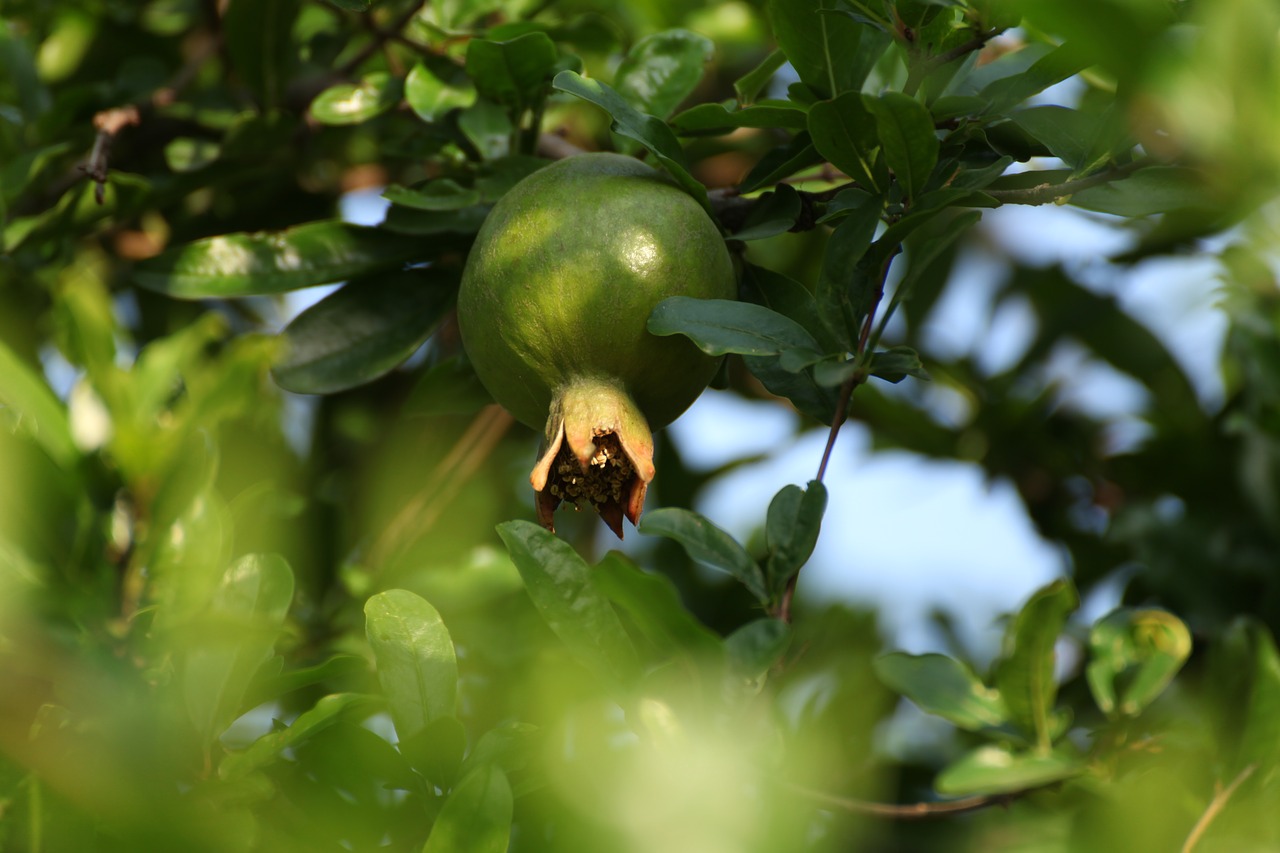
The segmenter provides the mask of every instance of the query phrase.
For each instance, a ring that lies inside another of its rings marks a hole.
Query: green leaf
[[[80,453],[73,440],[66,410],[37,372],[36,372],[0,339],[0,410],[9,409],[4,413],[6,424],[12,423],[17,431],[24,433],[39,445],[58,466],[68,471],[75,469]]]
[[[706,627],[684,607],[674,584],[665,575],[643,571],[623,554],[612,550],[595,567],[593,577],[599,589],[628,616],[643,635],[666,660],[679,655],[712,660],[722,656],[722,648],[718,637]]]
[[[458,117],[458,127],[484,160],[491,160],[511,154],[510,144],[514,126],[507,110],[497,104],[485,99],[478,99],[474,104],[463,110]]]
[[[498,525],[497,529],[525,583],[526,590],[542,617],[575,657],[604,682],[626,687],[639,677],[638,659],[631,641],[608,600],[594,582],[589,566],[570,545],[536,524],[524,521],[509,521]]]
[[[393,108],[400,102],[403,92],[402,81],[384,72],[374,72],[364,77],[359,84],[338,84],[323,91],[313,100],[309,108],[310,115],[320,123],[330,125],[347,125],[360,124]]]
[[[457,689],[457,663],[452,639],[438,612],[423,598],[407,590],[393,589],[375,595],[365,603],[366,633],[376,661],[379,681],[387,698],[392,719],[401,740],[409,739],[423,730],[434,720],[454,715]]]
[[[1092,628],[1089,639],[1090,659],[1086,669],[1086,678],[1098,707],[1111,718],[1135,717],[1162,693],[1190,655],[1192,644],[1190,632],[1184,623],[1174,615],[1162,610],[1122,608],[1097,621]]]
[[[324,696],[311,708],[301,714],[286,728],[263,735],[243,751],[228,753],[218,766],[218,778],[225,780],[243,778],[277,760],[287,751],[296,748],[321,731],[337,723],[366,717],[379,705],[376,697],[360,694],[344,693]]]
[[[741,229],[732,234],[732,238],[741,241],[748,241],[770,237],[787,232],[796,222],[800,216],[802,207],[799,195],[789,184],[779,184],[776,190],[762,195],[753,206]]]
[[[833,100],[823,101],[813,105],[808,112],[808,129],[814,145],[821,155],[846,174],[872,191],[881,192],[882,177],[876,167],[875,151],[882,146],[877,131],[877,118],[868,108],[867,101],[859,92],[849,92]]]
[[[476,38],[469,41],[466,56],[466,70],[481,95],[491,101],[521,111],[531,107],[539,98],[559,59],[559,54],[554,43],[545,33],[535,31],[521,35],[506,41],[493,41]]]
[[[681,135],[719,135],[741,127],[801,130],[806,128],[808,120],[807,114],[802,110],[790,105],[759,105],[736,109],[722,103],[704,103],[691,107],[670,119],[671,126]]]
[[[465,754],[467,742],[466,732],[461,722],[452,716],[442,716],[431,721],[425,727],[409,737],[400,739],[398,748],[413,768],[421,773],[437,787],[448,790],[455,782]]]
[[[824,387],[817,383],[811,371],[796,372],[787,369],[781,364],[778,356],[743,356],[744,362],[748,369],[764,386],[771,393],[791,401],[797,411],[821,423],[828,425],[832,422],[838,402],[839,392],[835,389]]]
[[[325,0],[331,5],[344,11],[361,12],[367,11],[377,0]]]
[[[265,676],[265,666],[250,688],[247,703],[252,706],[281,697],[304,688],[336,681],[345,681],[365,673],[367,669],[367,661],[362,657],[352,654],[337,654],[318,664],[282,672],[277,671]],[[283,658],[277,656],[277,660],[283,665]]]
[[[509,773],[516,772],[524,768],[535,743],[534,735],[538,732],[538,727],[528,723],[510,721],[501,724],[483,734],[465,758],[460,772],[464,777],[473,770],[487,764],[492,764]]]
[[[754,102],[758,96],[772,80],[776,73],[787,61],[785,53],[780,49],[775,48],[754,68],[734,83],[734,88],[739,102],[745,106]]]
[[[613,89],[598,81],[585,78],[573,71],[568,70],[558,73],[553,81],[553,87],[588,101],[604,109],[612,119],[611,129],[624,137],[638,142],[650,151],[683,188],[711,213],[704,186],[690,175],[680,144],[670,127],[658,118],[637,111]]]
[[[671,297],[659,303],[650,315],[648,328],[651,333],[660,336],[680,334],[687,336],[706,353],[716,356],[732,353],[751,355],[773,355],[794,349],[817,353],[819,345],[806,330],[794,321],[764,306],[730,300],[695,299],[688,297]]]
[[[379,227],[382,231],[406,236],[459,235],[473,235],[478,232],[491,208],[489,204],[479,204],[452,210],[434,211],[393,204],[388,211],[385,219]],[[430,244],[418,241],[418,259],[424,259],[436,251],[449,251],[449,240]]]
[[[769,597],[762,571],[757,563],[733,537],[697,513],[679,508],[664,508],[645,513],[638,530],[643,534],[663,536],[679,543],[693,560],[734,576],[762,603],[768,603]]]
[[[491,765],[485,765],[469,773],[451,793],[441,808],[422,853],[456,853],[464,850],[470,853],[505,853],[509,843],[513,810],[513,795],[505,773]]]
[[[275,293],[344,280],[352,277],[396,268],[422,255],[422,241],[387,233],[382,230],[328,220],[308,223],[278,232],[237,233],[207,238],[171,249],[135,266],[134,281],[146,288],[182,299],[219,298]]]
[[[867,370],[872,375],[894,384],[900,382],[908,376],[927,381],[929,377],[918,354],[913,348],[905,346],[896,346],[885,350],[876,352],[872,355]]]
[[[1051,746],[1051,717],[1057,692],[1054,669],[1056,657],[1055,644],[1065,625],[1067,616],[1077,608],[1079,603],[1075,588],[1068,580],[1060,579],[1037,591],[1022,608],[1006,631],[1004,656],[996,667],[995,682],[1009,712],[1009,719],[1032,737],[1038,754],[1048,756]]]
[[[824,98],[834,97],[846,92],[859,92],[868,74],[888,45],[891,37],[876,28],[860,23],[845,15],[830,13],[833,5],[829,0],[767,0],[765,10],[779,48],[783,50],[802,81]]]
[[[633,46],[618,68],[614,78],[614,88],[625,100],[639,111],[660,118],[666,118],[694,91],[703,75],[704,66],[713,53],[713,43],[704,36],[682,29],[673,29],[646,36]]]
[[[1203,173],[1195,169],[1177,166],[1155,166],[1139,170],[1126,179],[1097,186],[1074,194],[1068,199],[1071,205],[1088,210],[1132,218],[1153,216],[1181,209],[1198,209],[1206,206],[1209,191]]]
[[[873,116],[885,161],[894,174],[905,195],[914,200],[923,190],[938,159],[939,141],[935,131],[932,117],[923,105],[909,96],[896,92],[887,92],[878,98],[868,98],[866,105]]]
[[[935,782],[936,790],[945,795],[982,794],[996,794],[1027,790],[1065,780],[1079,775],[1087,769],[1081,760],[1071,755],[1056,753],[1040,754],[1014,751],[1008,746],[987,745],[980,747],[950,765],[939,774]]]
[[[741,677],[752,680],[759,678],[768,672],[784,655],[791,641],[791,631],[787,623],[775,618],[762,618],[746,624],[725,638],[725,651],[731,669]]]
[[[828,327],[846,351],[852,351],[859,334],[863,315],[874,301],[873,290],[880,285],[879,270],[862,263],[878,227],[883,210],[881,198],[853,190],[845,193],[854,194],[856,206],[851,206],[827,240],[815,298],[822,316]]]
[[[382,193],[382,197],[395,204],[419,210],[438,211],[452,211],[478,204],[481,199],[479,191],[462,187],[452,180],[441,178],[429,182],[419,188],[408,188],[397,185],[391,185]]]
[[[470,85],[454,85],[440,79],[424,63],[418,62],[406,77],[404,92],[405,99],[416,114],[426,122],[437,122],[450,110],[468,107],[475,102],[476,92]]]
[[[193,630],[193,643],[186,657],[184,669],[184,693],[189,714],[206,741],[210,742],[243,711],[242,702],[248,687],[259,667],[269,659],[293,598],[294,580],[288,563],[280,556],[250,554],[239,559],[227,569],[196,624],[184,626],[184,630]]]
[[[978,94],[987,104],[984,114],[993,116],[1000,115],[1034,95],[1082,71],[1093,63],[1088,50],[1068,42],[1053,49],[1038,58],[1024,70],[1015,63],[1004,77],[992,80],[984,86]],[[1010,58],[1017,62],[1016,55]],[[991,68],[992,73],[998,69]]]
[[[456,271],[428,269],[407,271],[352,281],[298,315],[280,334],[286,345],[284,356],[271,370],[278,385],[295,393],[328,394],[363,385],[386,374],[410,356],[429,338],[453,301],[457,286]]]
[[[747,298],[797,322],[819,342],[819,350],[833,351],[839,348],[839,340],[833,337],[822,318],[813,295],[805,286],[789,277],[768,269],[750,264],[744,264],[743,281]]]
[[[1272,774],[1280,764],[1280,657],[1271,631],[1261,624],[1254,624],[1251,631],[1253,643],[1253,664],[1247,702],[1242,722],[1237,760],[1239,765],[1255,764],[1267,775]]]
[[[743,181],[739,188],[740,192],[745,194],[775,183],[802,170],[822,163],[823,159],[811,142],[810,135],[806,132],[801,132],[786,144],[773,148],[764,155]]]
[[[998,691],[989,688],[962,662],[941,654],[914,655],[896,652],[878,657],[873,663],[877,676],[889,688],[907,697],[924,711],[941,717],[966,730],[973,731],[1002,726],[1006,721],[1005,710]]]
[[[292,30],[301,6],[299,0],[230,0],[221,15],[221,36],[232,68],[237,76],[252,92],[261,106],[272,108],[280,106],[297,62],[297,49],[292,37]]]
[[[827,490],[819,480],[809,481],[807,490],[790,484],[775,495],[768,509],[766,525],[766,539],[769,549],[769,556],[765,566],[765,573],[774,595],[780,594],[790,578],[804,566],[815,548],[827,502]]]

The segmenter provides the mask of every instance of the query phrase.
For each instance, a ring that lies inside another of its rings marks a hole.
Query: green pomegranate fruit
[[[553,513],[562,501],[593,507],[621,539],[623,515],[636,524],[654,471],[652,430],[670,423],[696,399],[715,374],[719,361],[702,353],[686,337],[656,337],[646,330],[651,309],[667,297],[734,298],[736,276],[719,230],[693,198],[644,163],[617,154],[595,153],[573,156],[537,171],[510,190],[491,210],[468,257],[458,299],[458,319],[464,345],[479,377],[491,394],[520,421],[537,429],[545,425],[543,444],[531,476],[540,522],[553,530]]]

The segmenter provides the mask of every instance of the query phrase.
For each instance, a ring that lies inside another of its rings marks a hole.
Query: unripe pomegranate
[[[539,521],[553,530],[553,513],[562,501],[591,505],[621,539],[623,515],[636,524],[654,471],[652,430],[670,423],[694,401],[716,373],[718,363],[682,336],[656,337],[646,330],[651,309],[667,297],[734,298],[736,287],[731,260],[717,227],[693,198],[644,163],[618,154],[594,153],[566,158],[536,172],[512,188],[491,210],[468,257],[458,299],[458,319],[464,345],[478,375],[493,397],[526,425],[546,428],[538,460],[531,474]]]

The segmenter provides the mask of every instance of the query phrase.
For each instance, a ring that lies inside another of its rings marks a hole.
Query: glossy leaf
[[[456,272],[410,270],[379,277],[353,281],[301,313],[280,333],[286,345],[283,357],[273,368],[273,377],[280,386],[296,393],[329,394],[366,384],[394,369],[417,350],[432,333],[452,303],[457,287]]]
[[[246,749],[228,754],[218,766],[218,776],[222,779],[234,779],[243,777],[268,765],[321,731],[339,722],[360,719],[371,713],[379,705],[376,697],[352,693],[326,695],[301,714],[286,728],[271,732],[257,739]]]
[[[402,740],[411,739],[435,720],[454,715],[458,680],[455,650],[449,632],[435,608],[423,598],[407,590],[393,589],[375,595],[365,603],[366,633],[376,661],[379,681],[386,696],[397,733]]]
[[[397,268],[422,254],[422,242],[375,229],[333,221],[317,221],[278,232],[237,233],[208,238],[174,248],[136,265],[133,279],[142,286],[180,299],[221,298],[282,292]]]
[[[1127,217],[1146,217],[1177,210],[1201,208],[1205,203],[1208,191],[1203,173],[1191,168],[1171,166],[1153,166],[1136,172],[1126,179],[1105,184],[1073,194],[1068,200],[1071,205],[1093,211]]]
[[[322,92],[312,101],[309,110],[312,117],[323,124],[334,125],[349,125],[362,123],[391,109],[399,103],[403,92],[402,81],[384,72],[374,72],[363,78],[359,84],[338,84]]]
[[[503,853],[508,849],[513,811],[513,794],[505,773],[491,765],[485,765],[469,773],[450,794],[436,819],[422,853],[454,853],[465,850],[469,853]]]
[[[524,521],[509,521],[498,525],[498,531],[525,583],[526,590],[542,617],[578,660],[604,682],[625,687],[638,678],[639,668],[635,648],[607,598],[595,584],[589,566],[570,545],[538,525]]]
[[[616,551],[606,555],[595,567],[593,576],[598,587],[611,601],[627,615],[644,636],[664,658],[683,655],[714,660],[722,654],[720,639],[685,608],[672,581],[664,575],[642,570],[626,556]]]
[[[992,80],[979,92],[979,97],[987,104],[985,114],[998,115],[1055,84],[1073,76],[1092,64],[1088,49],[1069,42],[1052,49],[1041,55],[1025,70],[1015,65],[1007,76]]]
[[[692,559],[714,569],[726,572],[738,579],[760,602],[767,602],[769,598],[763,574],[758,564],[733,537],[697,513],[679,508],[664,508],[649,512],[643,516],[639,529],[642,534],[663,536],[679,543]]]
[[[1086,669],[1087,680],[1098,707],[1110,717],[1135,717],[1162,693],[1191,654],[1192,640],[1187,626],[1174,615],[1163,610],[1122,608],[1097,621],[1091,629],[1089,644],[1090,659]]]
[[[242,700],[258,668],[269,659],[293,598],[294,580],[290,566],[280,556],[250,554],[239,559],[226,570],[196,624],[187,626],[197,641],[187,655],[183,672],[185,697],[188,711],[197,728],[208,741],[218,736],[224,727],[243,711]]]
[[[466,69],[480,94],[491,101],[519,110],[524,110],[533,104],[555,69],[559,56],[556,46],[544,32],[530,32],[505,41],[494,41],[477,38],[469,41],[466,56]]]
[[[797,411],[818,422],[830,426],[837,406],[839,393],[836,389],[824,387],[816,382],[811,371],[796,372],[785,368],[777,356],[743,356],[744,362],[749,370],[764,386],[771,393],[791,401]]]
[[[754,103],[761,92],[766,88],[777,72],[787,61],[785,53],[780,49],[774,49],[754,68],[734,83],[734,88],[738,101],[745,106]]]
[[[611,129],[622,136],[640,143],[651,152],[680,185],[710,212],[705,187],[689,173],[680,144],[667,124],[656,117],[639,112],[632,107],[613,89],[598,81],[585,78],[575,72],[567,70],[558,73],[553,81],[553,87],[586,100],[604,109],[612,119]]]
[[[831,13],[828,0],[768,0],[765,7],[770,25],[779,46],[784,52],[802,81],[823,97],[830,98],[846,92],[860,91],[867,75],[889,43],[889,35],[859,22],[846,15]]]
[[[968,666],[957,660],[941,654],[914,655],[897,652],[877,657],[874,662],[875,673],[885,685],[908,698],[924,711],[941,717],[964,729],[972,731],[1001,726],[1006,722],[1005,710],[998,691],[986,687]]]
[[[706,353],[717,356],[732,353],[751,355],[773,355],[793,349],[816,353],[818,344],[803,327],[786,317],[763,306],[729,300],[711,300],[686,297],[671,297],[658,304],[650,315],[648,326],[650,333],[661,336],[680,334],[687,336]]]
[[[725,639],[725,650],[731,669],[743,678],[757,679],[769,671],[784,655],[791,642],[791,631],[787,623],[775,618],[763,618],[748,623],[735,631]]]
[[[880,197],[863,194],[848,211],[828,238],[815,296],[822,316],[828,327],[847,351],[852,351],[859,334],[863,317],[873,300],[872,290],[879,284],[879,270],[867,268],[862,262],[880,223],[883,207]]]
[[[0,415],[13,424],[17,431],[29,435],[55,463],[67,471],[74,468],[80,454],[74,443],[66,410],[41,377],[0,339]]]
[[[721,103],[704,103],[692,107],[674,116],[670,121],[671,126],[682,135],[714,135],[726,133],[741,127],[801,130],[806,128],[808,119],[804,111],[791,106],[764,104],[736,109]]]
[[[980,747],[947,767],[936,777],[935,786],[943,795],[994,794],[1026,790],[1065,780],[1079,775],[1087,769],[1082,761],[1070,755],[1056,753],[1040,754],[1014,751],[1006,746],[989,745]]]
[[[764,571],[774,595],[780,594],[788,581],[808,561],[816,545],[827,503],[827,491],[822,482],[815,480],[809,482],[805,490],[795,485],[787,485],[775,495],[768,509],[766,524],[766,538],[769,549],[769,555]]]
[[[869,109],[863,96],[858,92],[849,92],[833,100],[819,102],[809,109],[807,126],[815,147],[822,156],[867,189],[879,193],[882,179],[875,167],[875,155],[881,144],[877,131],[877,119]]]
[[[897,92],[888,92],[878,98],[867,99],[866,106],[874,117],[877,132],[885,160],[907,198],[914,199],[922,192],[938,158],[939,144],[932,118],[927,109],[915,99]]]
[[[1022,608],[1007,630],[1003,658],[996,667],[995,682],[1008,710],[1009,719],[1033,739],[1039,754],[1048,755],[1051,744],[1051,717],[1057,692],[1055,677],[1055,644],[1065,625],[1067,616],[1078,607],[1079,601],[1073,585],[1068,580],[1057,580],[1036,592]]]
[[[640,112],[665,119],[693,92],[703,75],[703,69],[713,52],[713,43],[704,36],[682,29],[672,29],[646,36],[634,45],[618,67],[613,84],[619,95]]]
[[[409,73],[405,81],[404,94],[406,102],[420,118],[427,122],[438,122],[449,110],[468,107],[475,101],[475,90],[470,86],[454,85],[444,82],[423,63],[419,61]]]

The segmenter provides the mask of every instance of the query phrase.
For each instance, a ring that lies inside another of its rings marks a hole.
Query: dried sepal
[[[617,384],[601,379],[582,379],[558,389],[551,406],[540,454],[529,479],[535,491],[538,521],[550,530],[554,530],[554,512],[563,501],[592,507],[619,538],[623,537],[622,518],[638,523],[649,483],[654,475],[652,436],[647,422],[627,393]]]

